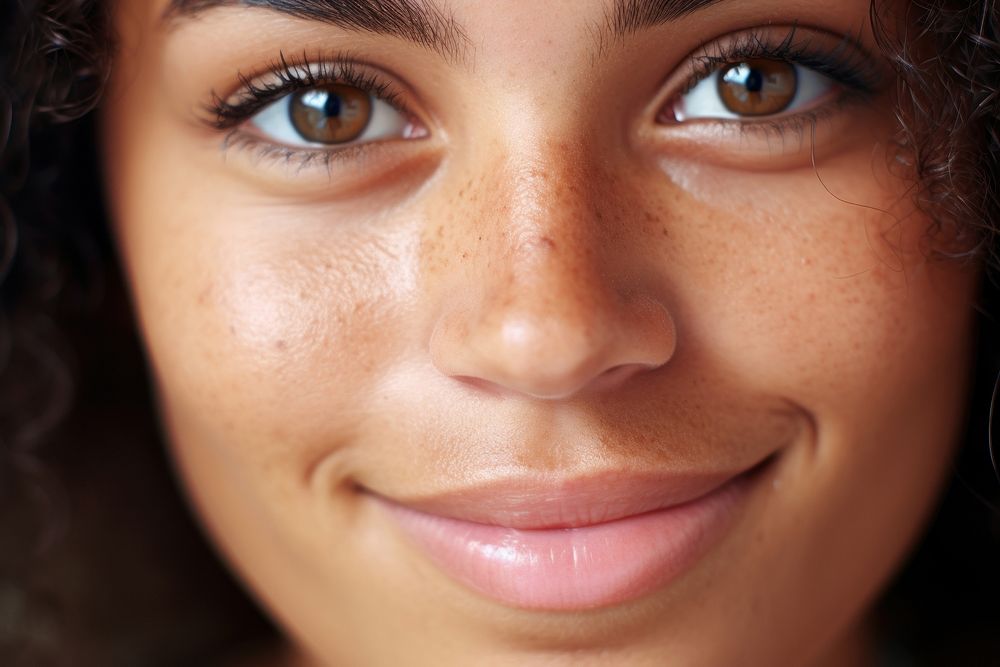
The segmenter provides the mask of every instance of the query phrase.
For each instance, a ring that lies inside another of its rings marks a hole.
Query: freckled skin
[[[286,664],[373,665],[863,665],[863,614],[915,540],[947,472],[965,400],[977,268],[927,259],[922,245],[928,222],[901,196],[909,185],[885,171],[889,101],[847,109],[840,130],[817,131],[817,168],[806,151],[769,155],[763,141],[697,143],[655,125],[647,109],[670,72],[705,40],[782,16],[786,22],[855,34],[867,16],[867,0],[836,4],[767,0],[727,3],[593,53],[589,46],[606,4],[598,0],[487,3],[453,0],[449,4],[475,47],[474,67],[451,66],[418,47],[261,12],[211,12],[171,33],[157,26],[162,1],[124,0],[115,9],[122,50],[103,115],[105,163],[115,230],[152,363],[173,454],[199,517],[235,570],[293,640]],[[460,588],[415,553],[354,489],[357,484],[397,499],[434,494],[496,476],[533,471],[568,477],[604,470],[738,471],[772,453],[777,461],[729,535],[689,572],[668,587],[626,605],[580,613],[531,612],[504,607]],[[213,90],[236,86],[236,73],[268,65],[279,51],[329,49],[331,44],[375,62],[412,86],[430,136],[313,172],[220,150],[223,137],[192,122],[192,112]]]

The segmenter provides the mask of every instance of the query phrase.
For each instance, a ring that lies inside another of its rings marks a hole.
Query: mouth
[[[771,456],[748,469],[729,473],[650,475],[611,474],[546,483],[518,479],[424,498],[396,500],[367,492],[413,547],[449,577],[481,595],[507,606],[525,609],[561,611],[579,611],[623,604],[662,588],[693,566],[727,531],[758,478],[775,457]]]

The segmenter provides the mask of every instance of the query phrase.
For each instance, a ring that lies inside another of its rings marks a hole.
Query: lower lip
[[[428,558],[449,576],[491,599],[516,608],[561,611],[576,611],[618,605],[643,596],[662,587],[694,565],[708,549],[724,535],[751,487],[751,476],[745,473],[699,499],[677,506],[596,525],[572,528],[524,530],[464,521],[421,512],[389,502],[379,503]]]

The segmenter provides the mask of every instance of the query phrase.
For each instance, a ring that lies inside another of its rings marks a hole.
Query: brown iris
[[[295,93],[289,103],[289,116],[294,128],[306,141],[325,144],[335,144],[344,143],[356,139],[366,128],[372,116],[372,103],[368,93],[356,87],[337,84],[332,84],[311,88]]]
[[[792,103],[797,91],[797,76],[795,66],[787,62],[764,59],[754,59],[732,65],[721,71],[718,80],[719,95],[729,112],[743,116],[763,116],[778,113],[786,109]]]

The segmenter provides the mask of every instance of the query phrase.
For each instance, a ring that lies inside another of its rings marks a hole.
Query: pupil
[[[747,63],[742,63],[733,67],[723,74],[724,82],[744,87],[749,92],[754,93],[758,93],[763,90],[765,81],[762,70],[754,67]]]
[[[320,123],[326,123],[329,119],[339,117],[342,112],[342,100],[340,96],[325,90],[310,90],[303,94],[301,99],[303,104],[320,112],[318,119]]]

